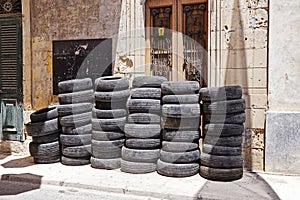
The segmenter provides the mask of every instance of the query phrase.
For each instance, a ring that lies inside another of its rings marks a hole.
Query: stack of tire
[[[154,172],[157,170],[157,163],[161,146],[160,136],[161,138],[161,84],[166,81],[166,78],[161,76],[144,76],[134,78],[132,85],[131,95],[127,104],[128,114],[129,112],[128,121],[125,126],[125,137],[126,135],[125,145],[122,149],[121,171],[128,173],[140,174]]]
[[[199,147],[200,125],[200,116],[199,91],[199,83],[195,81],[187,81],[183,82],[166,82],[162,84],[162,90],[163,98],[162,96],[163,133],[162,147],[160,153],[160,158],[158,161],[158,173],[162,175],[173,177],[188,177],[199,173],[199,163],[200,151]]]
[[[115,169],[120,168],[121,164],[121,148],[123,147],[125,139],[124,128],[127,118],[126,103],[130,95],[129,87],[129,83],[128,79],[124,77],[110,76],[105,76],[107,77],[102,77],[95,80],[95,95],[96,105],[93,109],[92,128],[93,128],[92,135],[92,150],[91,165],[93,168],[104,169]]]
[[[59,138],[61,130],[59,124],[58,119],[57,106],[48,106],[50,107],[43,108],[35,112],[30,115],[31,122],[29,122],[26,126],[27,133],[32,137],[32,141],[29,145],[30,154],[34,159],[34,163],[47,164],[51,163],[60,162],[61,153],[60,150]]]
[[[244,130],[243,124],[246,118],[245,111],[245,101],[242,97],[242,88],[239,86],[223,86],[225,87],[203,88],[200,91],[200,98],[203,103],[203,109],[204,113],[203,120],[205,124],[204,131],[204,136],[203,147],[200,162],[200,175],[207,179],[217,181],[233,181],[242,178],[243,174],[242,141],[242,134]]]
[[[94,93],[92,81],[90,78],[85,78],[83,79],[75,79],[64,81],[58,83],[59,94],[58,97],[60,105],[58,107],[59,122],[62,127],[62,133],[60,136],[60,142],[62,146],[62,156],[61,160],[62,164],[67,165],[74,166],[85,165],[90,163],[91,142],[92,124],[91,126],[92,110],[94,102]]]

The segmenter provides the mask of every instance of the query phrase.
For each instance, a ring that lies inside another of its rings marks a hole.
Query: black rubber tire
[[[86,165],[90,164],[90,156],[77,158],[62,156],[61,159],[61,163],[64,165],[73,166],[77,166]]]
[[[40,156],[53,156],[60,155],[60,148],[59,141],[55,141],[55,142],[41,144],[37,144],[32,142],[29,143],[29,147],[30,155],[35,157],[35,156],[39,157]]]
[[[92,152],[92,156],[99,159],[108,159],[121,158],[121,149],[118,149],[113,151],[105,152],[97,151],[95,147],[94,150]]]
[[[57,109],[58,111],[58,115],[61,117],[70,115],[74,115],[83,113],[90,112],[92,111],[93,105],[92,103],[78,103],[76,104],[72,104],[58,105]]]
[[[200,165],[214,168],[226,169],[235,168],[242,168],[243,166],[243,160],[242,155],[232,156],[221,156],[202,153],[200,156]]]
[[[161,88],[161,84],[168,80],[165,77],[161,76],[142,76],[138,77],[135,77],[133,80],[132,87],[135,88],[147,87],[154,88]]]
[[[200,117],[200,104],[164,104],[162,107],[162,112],[163,116],[168,117],[183,118],[196,117]]]
[[[195,131],[181,130],[182,131],[169,130],[165,129],[164,131],[163,129],[162,136],[163,140],[167,141],[178,142],[189,142],[198,141],[200,137],[200,130]]]
[[[55,133],[43,136],[32,137],[32,142],[38,144],[49,143],[57,141],[59,141],[60,132],[56,132],[58,133]]]
[[[126,110],[126,103],[127,103],[126,101],[114,102],[104,102],[96,101],[95,103],[95,107],[98,109],[105,110],[109,110],[124,109]]]
[[[117,169],[121,167],[121,158],[105,159],[100,159],[92,157],[91,157],[90,161],[91,165],[91,167],[98,169],[109,169],[107,170]]]
[[[126,77],[110,76],[105,76],[103,77],[97,78],[95,81],[95,90],[98,91],[116,91],[125,90],[129,88],[129,81]]]
[[[100,159],[106,159],[121,158],[121,150],[124,144],[124,139],[118,139],[120,140],[104,141],[100,141],[92,140],[92,153],[93,157]]]
[[[87,144],[89,145],[72,146],[62,146],[62,155],[63,155],[67,157],[76,158],[87,157],[91,155],[90,153],[91,151],[91,144]]]
[[[172,152],[186,152],[190,151],[199,150],[199,145],[198,143],[190,142],[176,142],[162,141],[162,149],[163,151]]]
[[[166,118],[162,118],[163,121],[162,122],[164,129],[184,130],[187,129],[191,130],[195,130],[195,131],[199,129],[201,121],[200,120],[200,116],[196,117],[188,118],[172,118],[168,117]]]
[[[128,99],[130,95],[130,91],[128,90],[121,90],[121,91],[103,92],[95,92],[95,100],[99,102],[126,102]]]
[[[221,101],[210,103],[205,102],[203,105],[203,110],[206,115],[206,113],[211,114],[218,114],[233,113],[237,113],[244,112],[246,108],[245,99],[236,99],[238,100],[233,100]]]
[[[93,130],[92,133],[92,138],[93,140],[102,141],[107,141],[114,140],[123,139],[125,136],[124,132],[120,132],[104,131],[99,131]]]
[[[233,156],[242,155],[242,148],[241,146],[233,147],[223,146],[219,146],[207,144],[203,144],[202,151],[204,153],[210,154],[212,155],[229,156]]]
[[[211,123],[217,123],[234,124],[241,124],[245,122],[246,120],[246,116],[245,112],[240,112],[242,113],[223,114],[224,115],[211,114],[207,114],[203,115],[203,119],[206,124]]]
[[[133,149],[160,149],[161,145],[161,143],[160,139],[144,139],[134,138],[130,138],[125,140],[125,147]]]
[[[167,81],[167,82],[162,83],[161,87],[161,91],[163,95],[175,95],[194,94],[198,94],[199,92],[200,87],[198,82],[196,81],[181,81],[175,82],[171,81]]]
[[[117,149],[121,149],[123,147],[125,139],[121,139],[117,140],[105,141],[92,140],[92,148],[96,147],[97,149],[98,150],[102,152],[111,151],[113,151]]]
[[[133,162],[127,161],[122,159],[121,162],[121,171],[123,172],[135,174],[142,174],[154,172],[157,170],[157,166],[156,163],[149,163]]]
[[[128,161],[133,162],[152,163],[156,163],[160,156],[160,149],[146,149],[148,150],[142,149],[131,149],[124,146],[122,149],[122,159]]]
[[[32,123],[39,122],[41,122],[53,119],[58,117],[57,107],[55,106],[49,106],[45,108],[43,108],[34,112],[30,115],[30,119]]]
[[[90,78],[85,78],[83,79],[75,79],[64,81],[58,83],[58,88],[59,94],[66,93],[81,91],[86,90],[92,89],[93,86],[92,81]]]
[[[91,134],[79,135],[69,135],[61,134],[60,137],[60,143],[65,146],[77,146],[91,144]]]
[[[161,120],[161,117],[159,115],[148,113],[133,113],[128,116],[128,123],[143,124],[160,124]]]
[[[41,122],[38,122],[34,123],[30,122],[26,124],[26,129],[29,136],[37,137],[42,136],[48,135],[59,132],[60,131],[60,127],[58,118],[55,118],[53,119]]]
[[[198,163],[200,158],[200,150],[199,149],[195,150],[186,152],[169,152],[162,150],[160,152],[160,160],[165,162],[172,163],[179,163],[177,164],[184,163]]]
[[[129,99],[127,103],[127,107],[130,114],[135,113],[150,113],[157,114],[161,113],[161,102],[160,100],[152,99]]]
[[[131,90],[131,99],[161,99],[161,89],[159,88],[133,88],[135,89]]]
[[[220,137],[210,136],[206,135],[203,142],[205,143],[203,144],[209,144],[219,146],[237,147],[241,146],[242,142],[242,136],[238,136],[224,137]]]
[[[240,99],[242,96],[242,90],[241,86],[237,85],[233,86],[227,86],[219,87],[205,88],[201,88],[199,92],[200,96],[200,99],[203,101],[216,101],[229,100]]]
[[[62,117],[59,118],[59,119],[61,126],[70,127],[75,126],[73,127],[78,127],[83,126],[89,124],[91,124],[92,116],[92,112],[86,112],[88,113],[83,113],[74,115],[70,115]]]
[[[94,91],[92,90],[84,90],[86,91],[82,91],[70,93],[59,94],[58,96],[59,102],[61,105],[65,104],[69,104],[86,103],[93,103],[94,101]]]
[[[204,130],[204,135],[213,136],[227,137],[230,136],[238,136],[242,135],[242,134],[244,130],[244,126],[240,124],[206,124]]]
[[[126,124],[125,127],[125,136],[128,138],[136,138],[147,139],[154,138],[152,139],[159,138],[160,138],[161,132],[161,126],[158,124]]]
[[[92,121],[92,126],[93,130],[100,131],[123,131],[126,123],[126,117],[121,117],[123,118],[104,119],[97,119],[93,118]]]
[[[208,180],[215,181],[229,182],[241,179],[243,176],[243,168],[242,168],[222,169],[206,167],[207,166],[200,166],[200,176]]]
[[[34,159],[34,163],[37,164],[49,164],[56,163],[61,161],[61,155],[58,155],[54,156],[37,156],[33,157]]]
[[[157,163],[157,172],[162,175],[170,177],[187,177],[195,175],[199,173],[199,164],[197,163],[179,164],[170,163],[164,162],[159,159]]]
[[[74,126],[66,127],[62,127],[62,130],[63,134],[68,135],[82,135],[91,134],[92,132],[92,124],[88,124],[83,126],[78,127]]]
[[[93,118],[104,119],[120,118],[125,117],[127,116],[127,112],[126,109],[119,109],[107,110],[103,110],[95,108],[94,107],[92,111],[93,115]]]
[[[195,104],[199,103],[199,95],[197,94],[188,94],[186,95],[166,95],[162,97],[162,103],[165,104]]]

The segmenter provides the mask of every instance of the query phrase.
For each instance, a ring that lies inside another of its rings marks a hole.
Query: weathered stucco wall
[[[246,108],[247,119],[245,124],[246,130],[244,137],[244,149],[245,167],[254,170],[263,170],[264,144],[265,113],[267,109],[267,82],[268,44],[268,26],[269,22],[268,13],[268,0],[224,0],[222,1],[210,1],[210,51],[209,53],[211,61],[210,71],[210,85],[241,85],[243,88],[243,97],[246,101],[247,110]]]
[[[47,106],[56,99],[52,96],[52,40],[92,39],[105,38],[109,38],[118,33],[121,5],[121,0],[113,0],[109,1],[105,0],[67,0],[31,0],[31,37],[32,45],[31,49],[32,81],[32,105],[33,109],[38,109]]]
[[[299,50],[300,44],[300,17],[299,12],[300,8],[300,4],[298,0],[293,0],[283,3],[277,0],[271,2],[272,8],[270,30],[270,58],[269,81],[269,103],[270,111],[289,112],[300,112],[300,83],[299,79],[300,75],[300,48]]]
[[[266,129],[266,158],[265,167],[266,171],[287,174],[300,174],[300,123],[300,95],[299,91],[300,85],[299,79],[300,75],[300,48],[299,50],[300,42],[299,34],[300,32],[300,17],[299,12],[300,8],[300,4],[299,0],[290,0],[283,3],[279,0],[272,0],[270,3],[270,14],[269,63],[269,110],[267,114]]]

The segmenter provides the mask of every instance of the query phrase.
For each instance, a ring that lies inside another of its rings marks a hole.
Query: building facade
[[[101,0],[24,0],[20,1],[2,0],[1,5],[20,4],[21,10],[18,15],[9,12],[0,14],[0,22],[9,19],[21,19],[20,53],[21,57],[20,74],[21,91],[16,91],[21,98],[15,104],[24,110],[24,116],[33,111],[57,102],[56,82],[75,75],[60,64],[72,60],[67,65],[70,70],[77,62],[82,63],[80,57],[82,52],[89,50],[87,46],[102,44],[109,53],[102,59],[111,58],[111,65],[105,64],[113,74],[127,76],[132,79],[136,76],[155,74],[159,76],[161,71],[154,67],[161,63],[166,65],[162,73],[171,80],[186,80],[184,67],[196,60],[207,62],[199,64],[199,68],[202,86],[241,85],[243,89],[243,97],[246,101],[246,110],[247,118],[243,144],[244,164],[246,169],[253,170],[286,173],[300,173],[296,167],[299,161],[300,141],[298,135],[300,105],[297,78],[300,72],[299,66],[300,62],[297,56],[300,39],[296,36],[300,30],[299,17],[296,13],[300,10],[300,4],[295,0],[283,4],[278,0],[209,0],[113,0],[109,1]],[[168,42],[163,51],[157,53],[153,47],[167,43],[156,43],[152,36],[155,31]],[[196,43],[192,50],[202,51],[201,57],[193,55],[189,48]],[[98,66],[103,60],[96,60],[93,66]],[[191,37],[195,42],[186,42]],[[94,73],[94,77],[100,76],[104,69],[100,74]],[[158,27],[157,31],[149,27]],[[88,67],[82,71],[92,70]]]

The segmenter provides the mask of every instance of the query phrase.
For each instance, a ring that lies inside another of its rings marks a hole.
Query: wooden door
[[[151,75],[161,75],[166,77],[170,80],[176,81],[181,80],[198,80],[202,87],[206,85],[207,75],[206,53],[207,51],[207,31],[208,27],[207,20],[207,0],[167,0],[163,1],[157,0],[146,0],[146,27],[152,27],[147,29],[146,36],[150,44],[150,50],[147,51],[146,62],[150,64],[150,68],[147,72]]]

